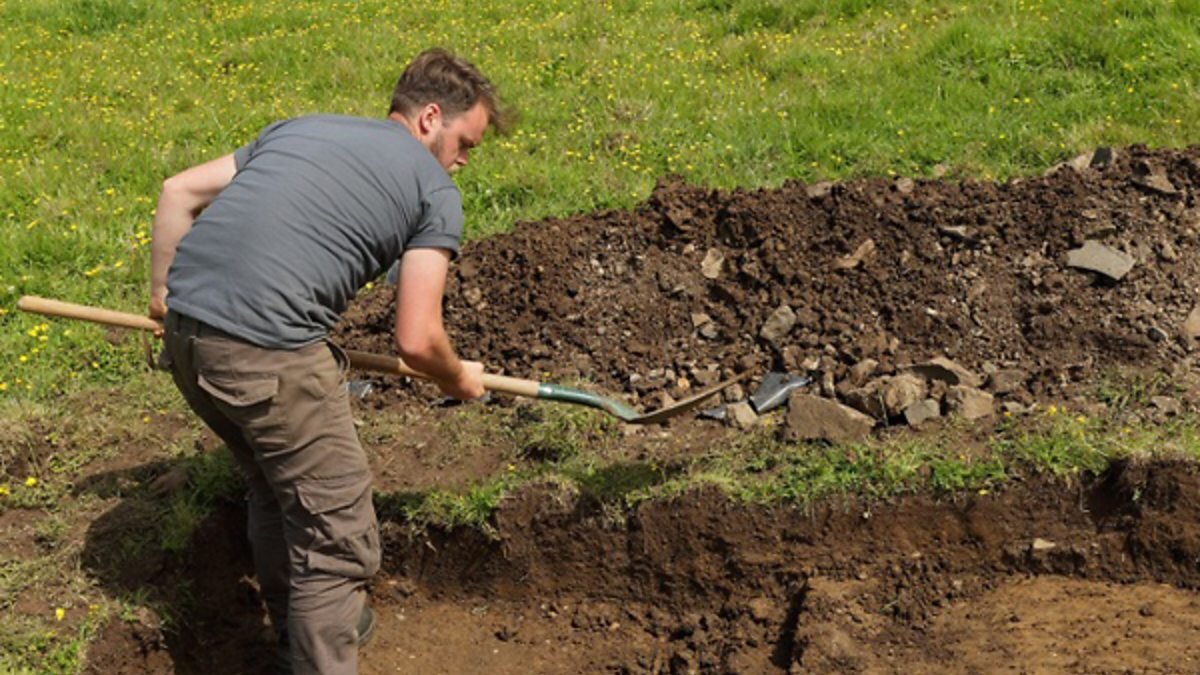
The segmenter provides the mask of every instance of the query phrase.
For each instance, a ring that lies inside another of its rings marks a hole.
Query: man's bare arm
[[[152,228],[150,291],[150,317],[161,318],[165,313],[165,302],[167,291],[167,274],[179,242],[190,229],[196,217],[232,180],[236,172],[236,164],[232,153],[199,165],[195,166],[167,179],[164,183],[158,202]]]
[[[482,365],[476,362],[462,362],[455,353],[444,327],[442,311],[442,303],[449,264],[450,254],[446,249],[409,249],[401,258],[398,277],[396,301],[395,340],[400,356],[409,366],[430,376],[447,395],[462,399],[472,399],[483,395],[484,390],[481,383]]]

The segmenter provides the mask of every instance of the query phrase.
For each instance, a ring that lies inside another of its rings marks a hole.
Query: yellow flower
[[[55,616],[57,621],[62,621],[65,616],[65,609],[60,607],[55,609]]]
[[[27,477],[24,483],[26,487],[33,487],[37,485],[38,481],[36,477],[31,476]]]
[[[9,494],[9,488],[6,486],[0,486],[0,496],[8,496]]]

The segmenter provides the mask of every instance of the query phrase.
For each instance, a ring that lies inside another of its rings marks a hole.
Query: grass
[[[13,356],[0,364],[0,397],[51,398],[81,386],[122,383],[137,367],[138,340],[109,344],[100,329],[19,315],[12,307],[21,294],[40,294],[135,312],[144,310],[149,225],[161,180],[192,164],[229,152],[277,118],[321,111],[380,117],[398,71],[412,55],[431,44],[447,45],[475,61],[521,111],[523,121],[514,135],[484,144],[461,176],[471,238],[504,231],[515,221],[636,204],[666,173],[723,188],[776,185],[789,178],[812,180],[888,174],[928,175],[940,164],[956,175],[991,179],[1036,171],[1095,146],[1139,142],[1178,147],[1198,137],[1196,72],[1200,72],[1200,1],[1001,0],[869,2],[865,0],[658,0],[650,2],[437,2],[408,6],[371,0],[336,7],[320,1],[169,3],[158,0],[11,0],[0,7],[0,219],[0,350]]]

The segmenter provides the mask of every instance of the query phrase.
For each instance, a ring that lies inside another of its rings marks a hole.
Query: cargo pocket
[[[306,552],[306,561],[308,569],[353,579],[366,579],[378,572],[381,557],[378,527],[371,501],[370,474],[357,473],[337,478],[303,480],[296,484],[297,498],[306,511],[314,517],[310,532],[312,538]]]
[[[230,406],[237,408],[246,408],[270,401],[278,393],[279,381],[277,375],[241,375],[227,376],[211,373],[203,374],[197,376],[198,386],[213,397]]]

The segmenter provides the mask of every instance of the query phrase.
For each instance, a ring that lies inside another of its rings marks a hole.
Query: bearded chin
[[[430,152],[440,161],[441,154],[444,147],[444,140],[441,134],[439,132],[431,141],[429,148]]]

